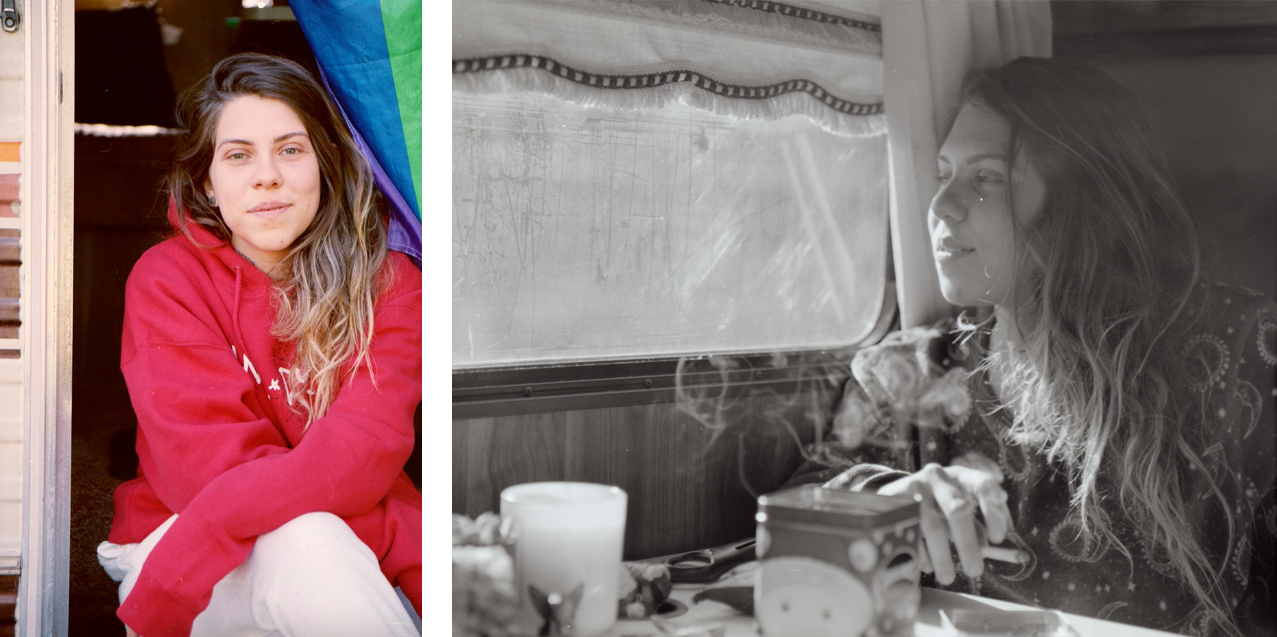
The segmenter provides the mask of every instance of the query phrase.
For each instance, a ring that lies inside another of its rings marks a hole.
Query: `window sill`
[[[829,368],[846,364],[861,345],[876,343],[896,324],[897,308],[894,288],[889,284],[878,321],[868,336],[859,344],[843,348],[772,353],[753,353],[687,358],[674,357],[621,361],[453,370],[452,418],[456,420],[675,402],[680,391],[702,394],[726,391],[731,396],[765,393],[791,394],[815,378],[829,377]]]

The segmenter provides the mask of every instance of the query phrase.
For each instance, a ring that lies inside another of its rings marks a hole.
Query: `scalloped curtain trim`
[[[707,73],[717,81],[750,86],[770,85],[785,80],[800,78],[812,81],[848,100],[870,96],[877,101],[882,94],[882,63],[877,39],[872,52],[856,50],[845,42],[804,40],[783,29],[747,27],[752,23],[778,20],[807,28],[853,31],[880,39],[877,33],[697,0],[658,3],[647,0],[617,2],[546,0],[526,2],[512,0],[499,2],[467,1],[454,6],[452,60],[519,54],[544,56],[577,68],[609,74],[646,74],[684,68]],[[694,13],[720,14],[709,22],[688,18]]]
[[[881,102],[854,102],[831,95],[818,85],[809,81],[797,79],[760,87],[727,86],[697,72],[677,70],[645,75],[613,76],[589,73],[569,68],[543,57],[510,55],[454,61],[453,86],[454,91],[481,93],[531,92],[547,94],[582,106],[627,109],[657,109],[672,101],[719,115],[741,119],[774,120],[793,115],[802,115],[829,133],[849,137],[866,137],[886,134],[886,123]]]

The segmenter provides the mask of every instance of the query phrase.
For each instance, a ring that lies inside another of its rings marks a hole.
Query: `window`
[[[675,104],[655,111],[581,107],[552,97],[530,94],[457,96],[453,100],[453,365],[457,368],[518,364],[838,347],[857,342],[874,327],[883,305],[887,262],[886,135],[858,138],[829,134],[801,116],[771,121],[734,119]]]

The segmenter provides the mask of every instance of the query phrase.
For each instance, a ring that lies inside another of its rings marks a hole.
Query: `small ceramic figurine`
[[[530,597],[534,607],[545,622],[538,634],[542,637],[566,637],[575,634],[574,620],[577,608],[583,594],[583,584],[578,584],[566,596],[556,592],[547,595],[532,585],[528,586]]]

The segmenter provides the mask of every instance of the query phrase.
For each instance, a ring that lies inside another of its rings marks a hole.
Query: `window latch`
[[[5,32],[13,33],[17,31],[20,19],[15,3],[16,0],[4,0],[0,6],[0,22]]]

